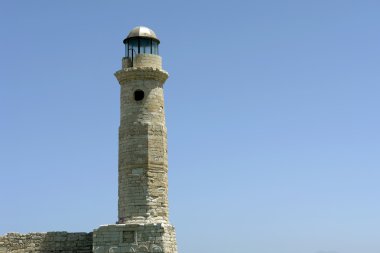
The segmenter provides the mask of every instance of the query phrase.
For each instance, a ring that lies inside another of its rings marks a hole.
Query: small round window
[[[136,90],[134,93],[134,97],[135,101],[140,101],[144,99],[144,92],[141,90]]]

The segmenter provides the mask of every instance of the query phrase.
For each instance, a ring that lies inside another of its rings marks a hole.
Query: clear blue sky
[[[119,121],[119,85],[112,73],[119,69],[124,50],[122,40],[134,26],[144,25],[153,29],[161,40],[160,52],[170,77],[165,86],[166,111],[169,143],[169,183],[171,220],[177,229],[177,238],[180,252],[257,253],[380,253],[380,116],[380,2],[376,0],[266,1],[27,1],[13,0],[0,2],[0,233],[65,230],[70,231],[90,231],[101,224],[114,223],[117,218],[117,135]]]

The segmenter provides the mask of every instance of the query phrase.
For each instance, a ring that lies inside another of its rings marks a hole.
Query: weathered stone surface
[[[159,68],[152,70],[153,66],[161,66],[161,64],[151,63],[152,55],[144,55],[138,55],[140,62],[140,68],[125,68],[117,72],[117,76],[121,86],[120,100],[121,104],[120,124],[119,133],[119,219],[118,223],[139,223],[143,222],[158,223],[168,222],[168,201],[167,197],[168,187],[167,173],[168,169],[167,156],[167,133],[165,121],[163,86],[164,80],[159,77],[167,74]],[[137,89],[144,92],[144,97],[141,101],[136,101],[134,95]],[[144,73],[149,71],[149,79],[146,74],[138,75],[136,73]],[[162,60],[157,56],[153,56],[155,60]],[[152,76],[157,76],[157,78],[152,78]],[[130,76],[134,76],[131,80]]]
[[[170,253],[177,252],[175,240],[175,232],[173,227],[168,224],[159,224],[150,223],[146,224],[124,224],[108,225],[102,226],[95,230],[94,231],[94,235],[93,252],[97,253],[116,252],[163,252]]]
[[[159,69],[162,69],[162,60],[160,56],[159,55],[151,54],[138,54],[136,55],[135,55],[133,60],[133,64],[132,65],[132,60],[133,59],[124,57],[122,60],[122,69],[124,69],[134,67],[147,67],[147,66]]]
[[[92,253],[92,233],[79,233],[57,232],[49,232],[47,233],[33,233],[25,234],[13,233],[9,233],[4,236],[0,236],[0,253],[59,253],[57,252],[66,253]]]

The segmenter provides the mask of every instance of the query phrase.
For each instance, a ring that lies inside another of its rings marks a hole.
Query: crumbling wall
[[[13,233],[9,233],[4,236],[0,236],[0,253],[92,253],[92,233],[79,233],[57,232],[49,232],[45,233],[33,233],[25,234]]]

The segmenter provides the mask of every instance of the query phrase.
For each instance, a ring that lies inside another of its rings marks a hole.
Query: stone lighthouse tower
[[[122,69],[114,73],[120,85],[120,116],[119,139],[118,198],[118,219],[117,224],[109,225],[104,225],[95,230],[93,236],[93,250],[97,253],[120,252],[154,252],[177,253],[177,249],[174,228],[169,222],[168,215],[168,190],[167,131],[165,121],[163,86],[169,74],[162,69],[162,62],[158,48],[160,42],[156,35],[151,29],[139,26],[133,29],[124,41],[125,47],[125,56],[122,60]]]

